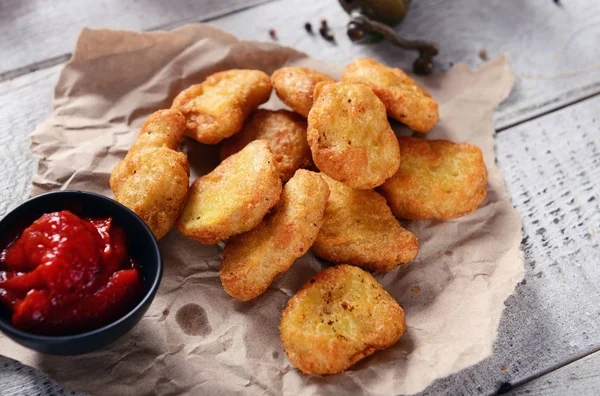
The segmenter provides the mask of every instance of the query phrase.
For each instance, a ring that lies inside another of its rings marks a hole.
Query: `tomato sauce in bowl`
[[[64,335],[87,331],[103,326],[119,318],[130,310],[140,301],[143,291],[143,281],[139,266],[128,254],[125,231],[114,223],[113,217],[91,218],[81,218],[67,210],[43,214],[23,231],[16,239],[3,249],[0,255],[0,303],[12,310],[11,323],[17,328],[31,333],[47,335]]]

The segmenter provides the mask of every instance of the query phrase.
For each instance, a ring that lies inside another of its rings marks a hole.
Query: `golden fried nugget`
[[[138,137],[126,156],[114,169],[110,178],[110,185],[117,201],[128,207],[144,220],[153,232],[156,238],[160,239],[172,228],[184,205],[189,182],[189,167],[186,155],[175,150],[182,139],[185,127],[185,120],[182,114],[177,110],[161,110],[152,114],[144,124]]]
[[[372,271],[387,272],[393,269],[400,264],[408,263],[416,257],[418,250],[418,240],[413,234],[402,227],[393,215],[384,197],[372,190],[363,190],[353,189],[322,174],[323,179],[327,182],[331,193],[327,205],[324,218],[324,223],[311,249],[318,256],[331,262],[352,264]]]
[[[264,109],[259,109],[248,118],[241,131],[223,143],[220,152],[222,160],[239,151],[253,140],[264,139],[268,141],[271,150],[275,158],[277,168],[283,181],[289,180],[297,169],[307,167],[312,164],[311,152],[307,142],[306,133],[307,125],[305,120],[297,114],[286,110],[273,111]]]
[[[370,88],[362,84],[340,83],[331,83],[321,82],[315,89],[315,103],[309,114],[307,136],[315,164],[323,173],[353,188],[371,189],[381,184],[395,173],[400,163],[400,154],[397,140],[389,124],[384,106]]]
[[[406,329],[404,311],[398,304],[370,274],[355,266],[341,264],[322,271],[308,281],[289,301],[282,315],[280,329],[282,344],[291,362],[304,373],[317,375],[334,374],[344,371],[358,361],[378,350],[383,350],[395,345]]]
[[[184,234],[203,243],[212,244],[236,234],[243,233],[257,226],[270,209],[278,202],[282,189],[282,183],[276,168],[274,158],[265,140],[257,140],[250,143],[242,150],[226,159],[210,173],[197,179],[190,188],[185,206],[176,226]]]
[[[331,77],[308,68],[298,67],[285,67],[275,71],[271,77],[272,84],[279,98],[293,110],[306,118],[313,104],[313,95],[315,86],[320,82],[324,81],[331,82],[336,81]]]
[[[370,86],[378,97],[382,100],[386,107],[389,116],[405,124],[416,132],[426,133],[437,123],[439,118],[438,105],[428,92],[423,89],[400,69],[387,67],[370,58],[360,58],[350,63],[346,66],[341,78],[344,82],[362,83]]]
[[[131,152],[144,147],[165,147],[173,150],[177,149],[183,137],[185,128],[185,119],[180,111],[172,109],[159,110],[150,115],[142,127],[139,135],[129,151]]]
[[[203,83],[194,85],[181,92],[174,100],[172,107],[180,110],[186,118],[186,134],[199,142],[207,144],[215,144],[239,131],[242,127],[246,117],[260,105],[268,100],[271,94],[272,86],[268,75],[261,71],[255,70],[232,69],[227,71],[216,73],[208,77]]]
[[[330,190],[319,174],[305,170],[298,170],[292,178],[285,184],[280,200],[272,212],[255,228],[245,233],[230,238],[225,245],[220,271],[220,278],[226,292],[231,296],[242,301],[247,301],[261,295],[279,275],[288,270],[294,261],[306,253],[314,241],[322,224],[323,215]]]
[[[481,151],[478,147],[465,143],[459,144],[443,140],[428,141],[409,137],[399,138],[402,160],[399,171],[381,186],[380,191],[386,198],[394,214],[398,217],[408,219],[447,219],[457,217],[473,211],[484,201],[487,191],[487,171]]]

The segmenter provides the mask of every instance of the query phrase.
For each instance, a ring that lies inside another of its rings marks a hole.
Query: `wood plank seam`
[[[510,123],[496,127],[496,132],[501,132],[527,122],[544,116],[554,112],[590,99],[600,94],[600,80],[599,82],[592,84],[580,89],[568,92],[561,98],[559,97],[541,104],[538,104],[520,109],[520,112],[525,113],[531,113],[530,117],[518,118]],[[544,107],[548,107],[548,109],[539,113],[534,113],[535,110]],[[587,93],[583,96],[579,96],[574,93],[583,91]],[[562,98],[568,97],[571,96],[571,100],[562,101]]]
[[[509,190],[513,189],[513,205],[518,208],[523,218],[524,234],[522,246],[526,259],[528,285],[542,281],[549,282],[566,294],[580,287],[582,279],[575,277],[589,272],[579,271],[586,262],[591,264],[596,260],[588,253],[597,251],[598,219],[596,206],[598,190],[593,181],[599,169],[600,158],[595,109],[600,101],[600,95],[593,95],[580,103],[564,106],[562,111],[547,112],[542,119],[519,123],[513,134],[503,134],[497,138],[497,153]],[[514,364],[517,369],[509,373],[525,372],[525,376],[508,377],[500,386],[496,394],[505,393],[598,352],[600,346],[592,340],[599,338],[590,335],[589,318],[596,314],[592,311],[579,311],[579,315],[574,315],[564,331],[568,331],[564,344],[553,346],[565,348],[570,354],[553,362],[548,361],[549,366],[539,365],[533,370],[522,370],[523,363]],[[551,331],[558,331],[556,325],[562,321],[558,319]],[[560,303],[560,297],[549,301],[555,304]],[[554,274],[544,279],[543,271]],[[570,298],[577,299],[580,294],[569,294]],[[517,287],[515,295],[524,289]],[[580,244],[572,245],[573,240],[578,240]],[[546,292],[550,291],[550,285],[545,285]],[[579,345],[587,345],[576,351]],[[564,273],[561,277],[553,275]]]
[[[600,93],[600,83],[587,84],[582,88],[571,89],[565,92],[553,99],[542,101],[540,105],[525,106],[518,110],[509,112],[499,117],[496,130],[500,132],[541,117],[594,97]],[[530,378],[515,378],[511,383],[514,388],[519,387],[541,376],[547,375],[547,373],[542,372]],[[34,115],[27,119],[30,126],[26,131],[23,129],[17,132],[29,132],[37,123]],[[17,116],[19,112],[14,112],[8,111],[7,114]],[[577,356],[570,356],[577,361],[584,358],[577,358]],[[26,193],[22,192],[22,199],[26,198]],[[576,95],[582,95],[583,93],[584,97],[578,99]],[[586,355],[587,351],[580,351],[580,354]],[[2,205],[0,205],[0,215],[3,210]],[[38,95],[33,95],[29,96],[34,98]],[[554,371],[549,368],[548,373]],[[314,12],[310,15],[315,15],[318,13]],[[502,123],[510,123],[510,125],[505,125]],[[505,136],[510,134],[503,134],[500,136]],[[541,113],[536,115],[536,111]],[[20,158],[16,154],[15,158]],[[11,168],[15,165],[11,163]],[[555,366],[562,364],[556,363]],[[340,52],[340,48],[336,51]],[[28,74],[27,70],[24,74]],[[492,47],[487,47],[488,50]],[[526,111],[521,110],[526,108]],[[14,186],[10,188],[14,189]]]
[[[6,72],[0,73],[0,83],[4,81],[11,80],[39,70],[50,68],[57,65],[68,61],[71,57],[72,53],[69,53],[47,59],[43,61],[37,62],[20,67]]]
[[[224,17],[240,12],[242,12],[250,8],[269,2],[276,1],[281,1],[279,0],[254,0],[242,8],[232,8],[226,11],[221,11],[212,13],[207,16],[200,19],[195,17],[187,18],[174,22],[169,23],[160,25],[143,31],[171,30],[183,25],[190,23],[199,22],[207,22],[212,21],[219,18]]]
[[[600,366],[600,353],[594,353],[580,360],[576,361],[532,382],[514,389],[508,394],[511,396],[522,396],[526,395],[531,396],[537,395],[552,396],[572,395],[585,396],[598,396],[599,380],[598,374]]]
[[[273,0],[252,0],[242,8],[235,7],[206,14],[200,17],[191,17],[141,30],[143,32],[148,32],[164,30],[171,30],[189,23],[200,22],[205,22],[230,15],[237,12],[241,12],[255,6],[260,5]],[[32,72],[52,67],[67,61],[71,58],[72,53],[70,52],[26,65],[0,73],[0,83],[5,81],[25,75]]]
[[[572,358],[568,359],[562,360],[533,375],[527,377],[521,378],[516,380],[511,383],[505,383],[505,385],[500,387],[497,392],[491,394],[490,396],[504,394],[506,394],[526,384],[549,374],[577,361],[584,359],[596,353],[600,352],[600,348],[590,351],[585,351],[579,354],[574,355]]]

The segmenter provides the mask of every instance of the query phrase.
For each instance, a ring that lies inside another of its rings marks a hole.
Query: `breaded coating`
[[[180,110],[186,118],[186,134],[199,142],[207,144],[217,144],[222,140],[235,134],[241,129],[247,116],[261,104],[268,100],[273,89],[268,75],[261,71],[255,70],[232,69],[210,75],[203,83],[194,85],[181,92],[174,100],[172,107]]]
[[[110,178],[110,185],[117,201],[128,207],[144,220],[158,239],[162,238],[173,226],[185,202],[189,181],[189,167],[187,157],[184,153],[175,151],[183,136],[185,125],[185,119],[179,110],[159,110],[152,114],[144,124],[138,137],[126,156],[114,169]]]
[[[435,140],[429,141],[408,137],[399,138],[402,160],[399,171],[381,186],[380,191],[386,198],[394,214],[399,218],[412,219],[451,219],[472,212],[484,201],[487,191],[487,171],[481,150],[477,147],[466,143],[459,144],[444,140]]]
[[[289,180],[297,169],[307,167],[312,164],[311,152],[307,142],[306,134],[307,126],[306,121],[299,115],[286,110],[273,111],[264,109],[259,109],[248,118],[241,131],[223,143],[220,150],[221,161],[239,151],[250,142],[259,139],[264,139],[268,141],[271,150],[275,158],[276,166],[283,181]]]
[[[330,82],[336,81],[330,76],[311,69],[300,67],[285,67],[275,71],[271,77],[272,84],[279,98],[293,110],[306,118],[313,104],[313,95],[316,84],[323,81]]]
[[[242,301],[247,301],[263,294],[275,279],[288,270],[294,261],[306,253],[314,241],[322,224],[325,207],[329,194],[329,189],[319,174],[305,170],[298,170],[295,174],[285,185],[279,202],[271,213],[255,228],[245,233],[230,238],[225,245],[220,271],[220,278],[226,292],[231,296]]]
[[[226,159],[210,173],[197,179],[190,188],[185,206],[176,226],[184,234],[203,243],[212,244],[236,234],[243,233],[257,226],[268,212],[278,202],[282,189],[282,183],[276,168],[274,158],[265,140],[257,140],[250,143],[242,150]]]
[[[151,114],[142,127],[139,135],[134,143],[130,148],[129,153],[141,148],[148,147],[165,147],[172,150],[177,149],[183,137],[185,129],[185,119],[180,111],[171,109],[159,110]]]
[[[439,117],[438,104],[427,91],[422,88],[411,78],[400,69],[388,67],[370,58],[360,58],[350,63],[346,66],[341,78],[344,82],[362,83],[370,86],[378,97],[382,100],[386,107],[389,116],[403,123],[418,133],[427,133],[438,121]]]
[[[304,373],[319,375],[334,374],[344,371],[363,358],[379,350],[383,350],[393,346],[400,338],[406,329],[404,311],[398,304],[370,274],[355,266],[341,264],[322,271],[308,281],[289,301],[282,315],[280,329],[282,344],[291,362]]]
[[[321,82],[315,89],[315,103],[309,114],[307,136],[315,164],[324,173],[334,179],[354,188],[363,189],[371,189],[381,184],[395,173],[400,163],[400,154],[397,140],[387,119],[385,107],[369,87],[362,84],[340,83],[329,83]]]
[[[352,264],[372,271],[387,272],[402,264],[407,263],[414,259],[418,252],[418,240],[413,234],[402,227],[392,213],[386,202],[385,198],[373,190],[363,190],[353,189],[322,174],[323,179],[327,182],[331,193],[327,205],[324,218],[324,223],[311,249],[316,255],[331,262]]]

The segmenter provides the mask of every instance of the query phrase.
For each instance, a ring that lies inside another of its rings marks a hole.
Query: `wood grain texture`
[[[29,366],[24,365],[17,361],[6,357],[0,356],[0,384],[2,384],[0,391],[0,395],[12,396],[21,395],[56,396],[56,395],[69,396],[85,396],[85,394],[80,392],[71,392],[67,391],[44,373]]]
[[[58,78],[58,74],[62,66],[55,66],[48,69],[44,69],[10,81],[0,83],[0,125],[4,126],[0,130],[0,167],[2,174],[0,181],[0,218],[28,196],[32,177],[36,168],[36,162],[29,150],[29,134],[40,123],[50,115],[55,84]]]
[[[186,23],[209,20],[214,17],[262,3],[269,0],[172,0],[168,1],[154,0],[147,1],[99,0],[0,0],[0,51],[2,58],[0,65],[0,75],[11,75],[10,71],[16,70],[21,73],[40,68],[35,64],[51,59],[57,60],[54,64],[64,61],[64,55],[70,53],[74,47],[77,36],[83,27],[124,29],[144,31],[148,30],[169,29]]]
[[[440,43],[441,53],[436,59],[437,70],[448,70],[452,64],[464,61],[475,68],[484,62],[478,54],[484,48],[490,58],[506,52],[517,76],[517,83],[510,96],[497,111],[495,125],[501,129],[572,103],[600,92],[600,52],[592,50],[600,46],[600,2],[573,0],[556,5],[553,1],[487,0],[485,6],[473,7],[471,0],[421,0],[413,3],[407,18],[398,28],[398,32],[409,38],[426,38]],[[0,0],[0,21],[7,19],[9,23],[0,23],[0,50],[5,56],[0,66],[0,73],[15,67],[21,67],[53,57],[51,64],[65,60],[60,56],[72,50],[76,36],[83,24],[94,27],[105,26],[146,30],[158,27],[161,21],[174,20],[164,26],[170,28],[186,22],[204,19],[208,14],[197,10],[207,9],[217,3],[224,9],[227,4],[239,4],[240,0],[215,1],[178,0],[162,6],[148,6],[158,2],[127,3],[129,9],[117,0],[103,0],[86,13],[77,13],[73,10],[60,15],[62,4],[75,3],[81,8],[84,2],[73,0],[60,2],[61,7],[48,0],[34,7],[25,0],[10,8],[7,0]],[[216,19],[210,22],[244,39],[270,40],[268,29],[276,29],[279,43],[293,47],[319,58],[343,64],[357,57],[368,56],[409,70],[416,54],[400,50],[386,42],[373,45],[352,44],[344,32],[348,18],[335,0],[278,0]],[[329,43],[319,36],[306,33],[302,25],[309,20],[316,31],[321,18],[326,18],[336,37],[336,44]],[[57,28],[63,19],[70,21],[69,28]],[[43,17],[44,4],[53,10]],[[69,13],[75,13],[79,20],[70,20]]]
[[[506,394],[509,396],[562,396],[567,395],[590,396],[597,396],[600,392],[600,351],[582,359],[560,368],[548,374],[519,387],[514,389]]]
[[[457,394],[472,395],[491,393],[524,382],[600,348],[600,330],[597,326],[600,316],[598,281],[600,277],[598,238],[600,234],[600,185],[596,182],[600,176],[600,117],[597,113],[600,103],[598,96],[510,129],[496,136],[498,164],[504,173],[513,202],[524,221],[523,247],[526,257],[526,279],[507,302],[493,356],[481,363],[452,376],[436,381],[423,395]],[[1,201],[0,216],[25,198],[35,164],[28,152],[28,131],[49,114],[56,70],[40,71],[0,85],[0,121],[9,126],[0,130],[0,158],[10,157],[14,162],[2,164],[7,176],[0,180]],[[39,105],[38,112],[31,112]]]
[[[518,384],[600,348],[598,292],[600,252],[598,248],[600,193],[597,180],[600,176],[600,96],[576,104],[509,129],[496,137],[498,163],[504,172],[514,204],[524,219],[524,248],[526,255],[527,274],[525,281],[508,301],[493,356],[481,363],[447,378],[436,381],[424,394],[476,395],[494,392]],[[445,1],[421,0],[413,3],[410,19],[399,30],[414,38],[419,31],[427,33],[423,37],[439,41],[443,51],[438,58],[440,69],[448,68],[451,62],[466,61],[474,66],[480,64],[478,51],[485,47],[490,57],[506,51],[519,79],[516,89],[497,114],[496,126],[504,127],[568,104],[600,91],[600,54],[590,49],[599,47],[600,3],[580,0],[564,1],[560,7],[551,2],[487,0],[486,6],[473,7],[468,0]],[[276,28],[280,44],[292,46],[325,60],[344,64],[357,56],[370,56],[408,68],[415,56],[385,44],[365,47],[351,44],[345,36],[345,18],[335,0],[287,0],[273,2],[216,20],[212,23],[247,39],[269,40],[268,28]],[[0,217],[26,197],[35,163],[28,150],[28,133],[50,114],[53,87],[61,66],[56,66],[0,83],[0,166],[4,172],[0,182]],[[336,35],[337,46],[307,34],[302,27],[305,21],[311,21],[316,28],[321,17],[327,18]],[[34,55],[39,48],[32,44],[21,44],[21,52]],[[0,0],[0,30],[4,28],[6,0]],[[34,7],[33,2],[24,0],[24,4],[10,7]],[[10,56],[3,50],[2,69]],[[74,44],[72,39],[66,47],[69,52]],[[38,34],[36,41],[44,42],[45,38]],[[8,19],[18,19],[14,11]]]
[[[600,48],[600,3],[587,0],[561,1],[559,6],[552,1],[516,0],[486,0],[475,5],[472,0],[413,0],[406,19],[396,30],[408,38],[421,38],[438,42],[441,52],[435,59],[437,70],[448,70],[454,63],[465,62],[474,67],[483,64],[479,52],[486,49],[488,59],[506,53],[517,77],[517,83],[509,98],[498,108],[495,124],[497,128],[503,128],[563,106],[600,91],[600,52],[593,49]],[[269,40],[268,29],[275,28],[281,44],[290,46],[322,59],[343,64],[359,56],[369,56],[409,71],[416,56],[414,52],[403,51],[385,42],[374,45],[359,45],[351,43],[345,32],[348,19],[336,0],[285,0],[265,4],[240,13],[233,14],[210,22],[240,37],[250,39]],[[311,22],[316,32],[321,18],[327,19],[336,39],[335,45],[324,40],[317,34],[312,36],[303,31],[304,22]]]
[[[493,355],[482,362],[447,378],[436,381],[423,395],[469,395],[492,394],[499,390],[509,390],[513,384],[521,384],[600,349],[600,290],[597,286],[600,279],[600,185],[597,181],[600,177],[600,117],[597,110],[600,106],[600,95],[523,124],[496,136],[496,149],[498,165],[504,173],[508,191],[515,207],[522,216],[524,237],[521,244],[525,255],[526,277],[507,301]]]

